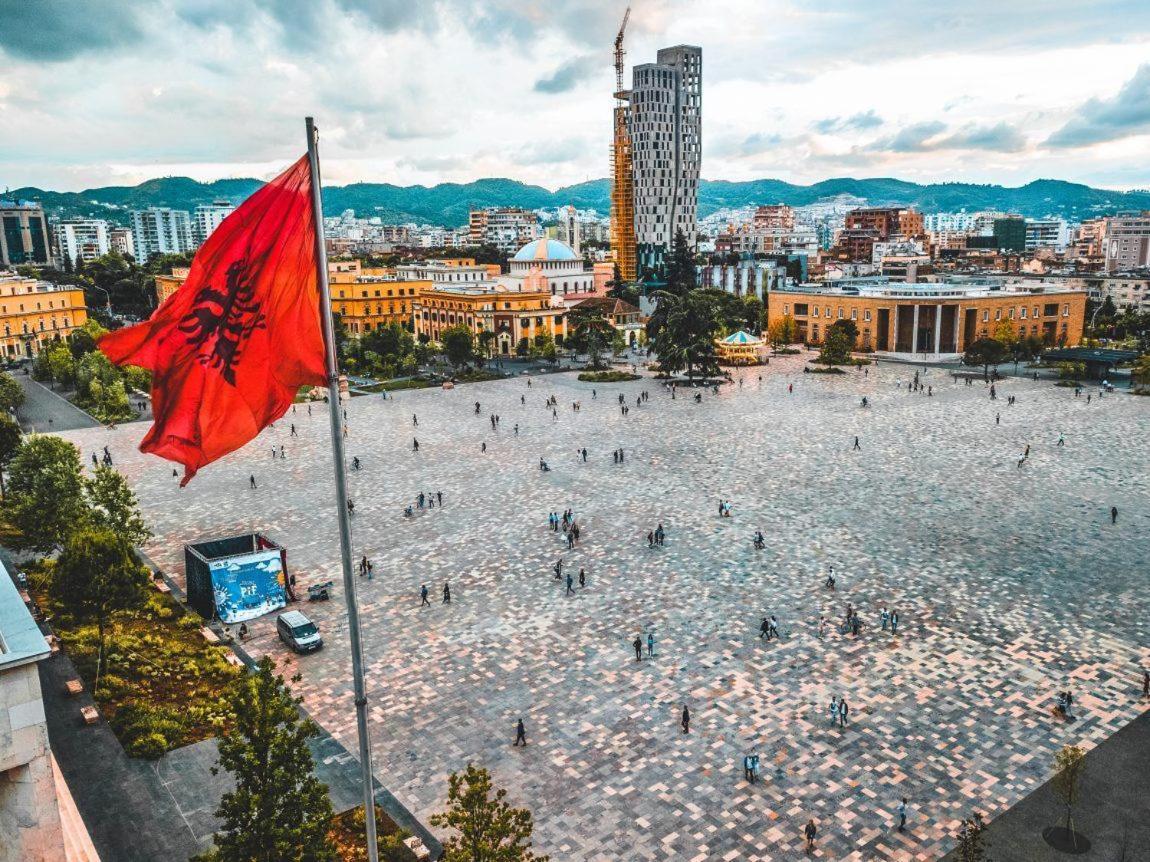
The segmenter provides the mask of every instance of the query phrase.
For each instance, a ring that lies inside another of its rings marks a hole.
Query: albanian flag
[[[325,384],[325,357],[319,301],[309,163],[306,156],[253,195],[221,223],[195,255],[186,283],[163,303],[146,322],[105,334],[97,345],[113,363],[137,365],[151,370],[154,423],[139,449],[185,465],[184,485],[201,467],[246,444],[287,411],[300,386]]]

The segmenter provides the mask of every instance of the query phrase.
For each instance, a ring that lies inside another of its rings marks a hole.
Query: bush
[[[846,372],[841,368],[831,365],[825,366],[807,366],[807,372],[814,374],[845,374]]]
[[[585,382],[608,383],[632,381],[640,379],[639,375],[633,374],[628,372],[613,370],[608,371],[590,372],[581,372],[578,376],[578,380]]]
[[[129,756],[151,760],[157,759],[169,750],[168,742],[162,734],[153,732],[137,738],[125,746],[125,751]]]
[[[796,355],[801,353],[800,349],[788,347],[783,347],[777,348],[773,351],[773,355]]]

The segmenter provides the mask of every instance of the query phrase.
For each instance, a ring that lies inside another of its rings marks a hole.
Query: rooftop
[[[950,298],[973,298],[1012,295],[1032,295],[1078,293],[1083,291],[1059,284],[1046,282],[1005,284],[1000,281],[959,281],[906,283],[890,282],[884,278],[857,278],[825,283],[809,283],[787,288],[778,292],[795,293],[804,293],[823,296],[850,296],[935,299]]]
[[[36,661],[50,654],[50,648],[28,609],[2,561],[0,561],[0,670]]]

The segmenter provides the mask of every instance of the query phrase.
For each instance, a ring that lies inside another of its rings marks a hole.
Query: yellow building
[[[155,287],[158,304],[162,304],[184,284],[191,269],[187,267],[173,267],[171,274],[161,274],[155,276]]]
[[[334,261],[329,263],[329,279],[333,312],[339,315],[349,335],[355,337],[396,322],[411,331],[415,299],[423,292],[433,286],[430,280],[398,277],[393,269],[364,267],[358,261]]]
[[[1016,338],[1039,337],[1049,345],[1072,346],[1079,344],[1084,332],[1086,292],[1058,285],[1029,282],[1022,284],[992,284],[969,282],[903,284],[861,279],[857,281],[845,279],[833,285],[817,285],[770,291],[767,305],[768,329],[782,318],[794,318],[797,341],[818,344],[837,320],[851,320],[858,330],[855,348],[913,355],[954,355],[964,352],[976,339],[1000,337],[1002,329],[1008,327]]]
[[[84,325],[88,318],[83,289],[69,285],[57,285],[7,272],[0,272],[0,352],[7,358],[30,357],[55,338],[65,339],[74,330]]]
[[[432,340],[438,340],[444,329],[460,324],[468,326],[477,336],[486,330],[496,335],[491,350],[498,355],[512,355],[523,338],[533,343],[537,335],[547,334],[560,343],[567,335],[566,309],[561,299],[544,290],[509,291],[490,283],[479,284],[437,285],[423,292],[415,301],[415,333],[425,334]]]

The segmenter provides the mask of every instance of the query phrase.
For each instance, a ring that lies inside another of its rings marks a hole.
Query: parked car
[[[323,646],[322,638],[313,622],[304,614],[297,610],[290,610],[278,615],[276,622],[277,632],[282,642],[296,652],[301,653],[314,652]]]

